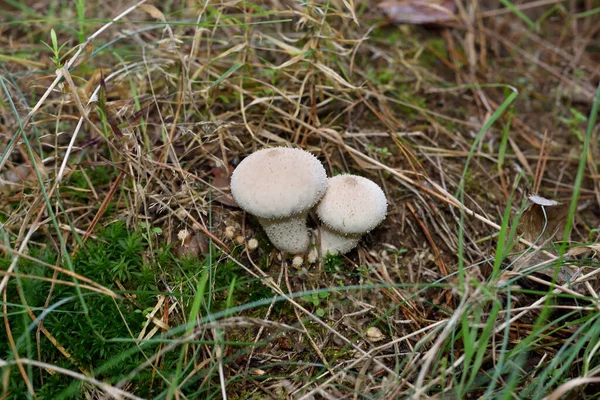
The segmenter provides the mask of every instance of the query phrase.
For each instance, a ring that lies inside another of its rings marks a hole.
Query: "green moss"
[[[68,180],[61,190],[62,196],[72,196],[74,201],[87,203],[91,195],[89,181],[95,187],[110,184],[114,178],[114,168],[100,165],[92,168],[86,167],[84,176],[84,172],[80,170],[76,170],[70,175]]]
[[[332,255],[328,253],[325,258],[323,268],[325,272],[329,274],[333,274],[341,271],[345,263],[343,256],[339,254]]]
[[[424,42],[425,51],[422,52],[419,58],[419,63],[422,67],[426,68],[430,68],[436,66],[440,64],[440,57],[448,60],[448,54],[446,44],[442,38],[438,37],[433,37],[435,38],[430,38]]]
[[[74,287],[30,278],[11,279],[7,288],[8,318],[19,355],[75,371],[89,370],[97,380],[116,383],[158,350],[159,343],[143,342],[139,345],[132,340],[137,337],[147,323],[146,314],[156,306],[158,293],[176,296],[185,308],[192,301],[196,285],[193,279],[209,269],[213,279],[211,289],[206,295],[205,304],[210,304],[210,312],[215,313],[233,306],[272,297],[272,293],[260,281],[245,279],[240,267],[233,261],[216,262],[218,254],[202,258],[177,259],[168,246],[163,246],[148,258],[148,244],[141,232],[129,231],[123,222],[110,225],[98,234],[98,239],[87,243],[73,258],[73,267],[77,273],[122,295],[117,299],[81,288],[81,298]],[[89,389],[61,373],[51,374],[35,367],[31,372],[38,399],[81,398],[82,392]],[[152,385],[152,369],[146,369],[133,378],[133,392],[142,397],[151,398],[163,391],[163,381],[155,377]],[[37,317],[44,312],[43,325],[69,354],[70,358],[65,357],[44,335],[40,335],[38,356],[37,328],[25,311],[28,306]],[[53,278],[53,269],[21,258],[16,273],[44,278]],[[11,367],[8,399],[21,399],[27,391],[17,367]],[[165,376],[173,375],[179,358],[179,346],[176,351],[162,355],[159,370]],[[30,256],[51,264],[58,263],[58,256],[47,248],[42,249],[31,247]],[[0,329],[0,360],[14,360],[14,353],[9,345],[5,329]],[[183,393],[197,390],[197,379],[204,379],[205,374],[199,374],[182,388]],[[6,270],[10,264],[10,257],[0,257],[0,269]],[[168,323],[175,328],[185,322],[173,316]],[[73,281],[70,277],[59,273],[54,279]],[[174,331],[163,337],[176,338],[179,334]],[[173,292],[168,292],[163,283],[167,281]]]

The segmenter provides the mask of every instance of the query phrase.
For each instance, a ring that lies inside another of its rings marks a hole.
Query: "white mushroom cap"
[[[329,228],[345,235],[355,235],[369,232],[382,222],[387,212],[387,202],[384,192],[376,183],[366,178],[353,175],[339,175],[329,179],[327,192],[316,209],[319,219]]]
[[[306,224],[307,212],[324,196],[327,186],[327,179],[325,170],[319,160],[310,153],[303,150],[279,147],[258,151],[245,158],[233,172],[231,182],[231,191],[234,198],[241,208],[257,217],[274,246],[283,251],[294,254],[303,253],[309,246],[309,234]]]
[[[298,255],[297,255],[293,258],[292,263],[292,265],[295,267],[299,267],[303,265],[304,261],[303,257]]]
[[[302,213],[312,208],[325,193],[327,186],[326,172],[321,163],[315,156],[304,150],[290,148],[278,147],[258,151],[245,158],[233,172],[231,180],[231,192],[239,206],[246,211],[260,218],[273,219],[285,218]]]

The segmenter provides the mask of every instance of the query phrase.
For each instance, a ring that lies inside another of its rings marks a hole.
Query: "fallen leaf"
[[[528,196],[530,202],[522,213],[517,229],[518,234],[524,239],[538,247],[544,248],[547,252],[554,253],[552,249],[552,243],[556,240],[562,238],[569,209],[568,205],[538,196]],[[519,272],[549,260],[549,256],[539,249],[531,248],[520,242],[514,248],[520,254],[514,258],[512,272]],[[565,268],[561,268],[559,274],[558,283],[561,284],[565,283],[571,273]],[[554,274],[554,264],[548,268],[537,271],[540,274],[550,277]]]
[[[157,8],[155,6],[146,4],[141,4],[143,5],[138,6],[138,9],[143,11],[150,15],[151,17],[164,22],[166,21],[164,14]]]
[[[212,186],[224,192],[224,194],[220,194],[220,193],[215,196],[214,200],[224,205],[235,207],[239,207],[237,203],[231,194],[229,194],[230,190],[230,175],[233,170],[233,166],[229,166],[229,174],[225,173],[221,168],[213,168],[212,172],[214,177],[211,182]]]
[[[182,257],[190,256],[197,257],[207,253],[209,248],[209,244],[208,240],[205,236],[198,232],[194,234],[189,234],[186,230],[184,234],[179,234],[183,231],[178,232],[178,238],[180,244],[174,248],[177,254]]]
[[[22,185],[24,181],[29,181],[31,177],[31,171],[30,167],[26,164],[22,164],[17,166],[14,168],[7,171],[1,176],[6,183],[6,185]]]
[[[392,21],[398,23],[421,24],[434,24],[449,21],[455,19],[454,13],[456,9],[456,3],[452,0],[383,0],[378,6]]]
[[[562,234],[568,213],[568,205],[562,204],[556,201],[537,196],[530,196],[529,199],[531,203],[526,207],[521,216],[518,229],[525,239],[531,242],[541,242],[554,239],[557,234]]]
[[[574,247],[570,249],[566,252],[566,255],[570,257],[575,257],[584,254],[590,253],[594,253],[594,256],[597,256],[600,252],[600,243],[596,243],[596,244],[581,246]]]

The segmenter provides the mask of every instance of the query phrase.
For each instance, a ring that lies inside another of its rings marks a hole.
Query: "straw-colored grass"
[[[600,234],[600,197],[598,104],[600,99],[598,1],[456,1],[455,18],[437,25],[392,24],[374,1],[299,2],[87,1],[44,0],[35,2],[2,1],[0,20],[0,310],[0,399],[122,398],[193,399],[331,399],[596,398],[600,392],[599,248]],[[238,208],[229,193],[229,177],[238,162],[253,151],[276,145],[306,149],[322,160],[329,176],[345,172],[369,177],[383,188],[389,201],[388,218],[350,253],[296,266],[271,246],[256,219]],[[248,249],[249,239],[258,239],[259,249]]]

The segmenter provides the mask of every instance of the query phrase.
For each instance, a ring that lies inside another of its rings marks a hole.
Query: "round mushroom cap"
[[[309,152],[299,149],[276,147],[257,151],[243,160],[233,172],[231,180],[231,191],[234,198],[240,207],[246,211],[260,218],[271,219],[285,218],[308,211],[323,197],[327,187],[327,178],[325,169],[319,160]]]
[[[384,192],[376,183],[366,178],[353,175],[339,175],[329,179],[327,192],[315,210],[319,218],[324,224],[333,230],[345,234],[361,234],[371,231],[385,219],[387,208],[387,202]]]

